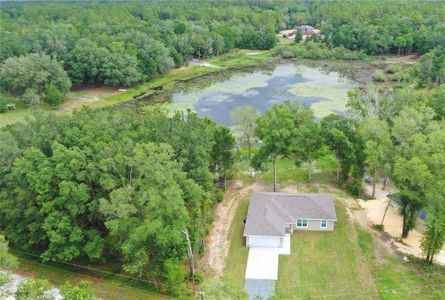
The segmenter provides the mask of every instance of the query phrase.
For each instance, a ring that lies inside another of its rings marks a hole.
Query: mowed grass
[[[0,128],[13,123],[17,121],[22,120],[29,114],[27,107],[23,104],[24,103],[15,97],[9,94],[4,92],[0,92],[0,97],[1,101],[7,104],[15,104],[16,106],[16,110],[8,110],[4,113],[0,113]]]
[[[244,277],[246,268],[248,253],[248,249],[245,245],[245,241],[243,234],[244,226],[242,222],[247,213],[250,196],[250,193],[247,193],[246,196],[240,198],[238,208],[232,222],[230,229],[230,234],[231,240],[229,252],[226,261],[224,272],[224,277],[237,289],[244,289]]]
[[[332,299],[372,299],[377,297],[377,291],[373,283],[373,278],[370,268],[364,261],[356,236],[354,226],[350,222],[343,203],[337,199],[336,204],[338,221],[333,232],[311,232],[295,231],[291,239],[291,255],[279,255],[279,272],[276,287],[276,294],[279,299],[316,299],[328,297]]]
[[[81,281],[87,281],[91,283],[92,290],[96,296],[102,299],[113,300],[134,300],[143,300],[147,299],[160,300],[174,299],[172,298],[152,291],[153,288],[142,284],[116,277],[112,277],[102,278],[89,275],[81,271],[74,271],[66,268],[62,268],[19,257],[19,273],[24,275],[27,277],[31,276],[37,278],[48,280],[53,286],[59,286],[68,281],[75,284]]]
[[[277,159],[277,183],[281,185],[287,185],[299,183],[303,183],[307,182],[308,178],[308,168],[305,166],[296,166],[294,159],[281,157]],[[259,173],[260,178],[262,183],[267,184],[273,184],[273,162],[268,162],[264,164],[265,171]],[[317,173],[311,175],[311,181],[319,183],[330,183],[331,179],[330,175],[325,173]]]
[[[381,299],[389,300],[418,299],[445,299],[445,267],[436,265],[426,265],[421,259],[410,257],[408,262],[404,262],[401,258],[391,255],[376,242],[374,236],[369,232],[357,225],[357,229],[359,244],[363,254],[365,255],[367,261],[371,266],[377,288]]]

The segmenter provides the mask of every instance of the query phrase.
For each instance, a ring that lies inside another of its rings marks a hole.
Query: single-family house
[[[299,25],[297,29],[304,35],[311,35],[315,33],[315,28],[311,26],[307,25],[301,25],[300,27]]]
[[[244,234],[249,252],[245,278],[245,288],[251,300],[258,296],[266,299],[275,293],[275,282],[278,278],[278,255],[283,254],[290,254],[290,237],[295,230],[324,231],[333,231],[337,220],[334,202],[331,195],[326,194],[272,193],[261,192],[252,194],[245,223]]]

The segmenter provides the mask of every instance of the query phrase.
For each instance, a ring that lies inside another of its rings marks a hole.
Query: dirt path
[[[201,272],[210,273],[214,275],[219,275],[223,272],[226,258],[228,254],[230,246],[230,238],[229,236],[231,223],[239,204],[239,200],[247,196],[253,191],[263,191],[267,188],[257,183],[245,186],[241,180],[233,180],[225,192],[223,201],[217,204],[214,213],[214,219],[211,230],[206,239],[205,250],[205,254],[199,261],[198,268]]]

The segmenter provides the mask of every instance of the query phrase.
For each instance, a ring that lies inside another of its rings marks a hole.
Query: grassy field
[[[289,158],[283,158],[281,157],[277,159],[277,183],[283,186],[298,184],[306,185],[308,178],[308,168],[305,166],[296,166],[296,160]],[[264,171],[257,172],[257,178],[262,184],[269,185],[273,184],[273,165],[272,161],[269,161],[264,164]],[[254,180],[249,175],[246,175],[251,168],[250,166],[250,162],[246,157],[237,163],[237,173],[240,178],[244,180],[250,181]],[[312,179],[311,180],[316,183],[329,184],[333,175],[321,172],[322,173],[316,173],[311,175]],[[253,149],[255,152],[257,149]]]
[[[22,255],[19,259],[20,266],[18,272],[20,274],[48,280],[53,286],[59,286],[68,281],[71,283],[77,283],[81,281],[89,281],[92,286],[92,290],[96,296],[102,299],[115,300],[125,299],[132,300],[143,300],[147,299],[160,300],[174,299],[172,298],[155,292],[151,286],[148,286],[121,278],[109,276],[106,278],[88,275],[88,274],[80,270],[75,270],[72,268],[60,267],[48,264],[44,264],[37,261],[25,258]]]
[[[409,262],[404,262],[398,257],[391,255],[377,243],[376,239],[379,238],[378,233],[373,234],[362,228],[356,225],[357,229],[359,245],[365,257],[367,262],[371,267],[376,285],[381,299],[395,300],[396,299],[445,299],[445,267],[436,265],[426,265],[422,260],[412,257],[409,258]]]
[[[336,201],[338,222],[333,232],[307,232],[297,231],[293,234],[291,242],[291,255],[281,255],[279,259],[279,269],[278,280],[276,284],[276,294],[281,299],[291,299],[295,298],[308,299],[315,299],[327,297],[337,299],[373,298],[377,296],[377,291],[373,283],[373,277],[369,266],[363,262],[363,257],[355,234],[354,225],[349,222],[344,204],[340,201]]]

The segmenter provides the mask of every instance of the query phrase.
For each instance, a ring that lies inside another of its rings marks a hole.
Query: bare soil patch
[[[101,99],[118,94],[125,92],[129,88],[121,87],[99,86],[91,86],[85,87],[74,88],[71,92],[67,99],[62,103],[59,110],[63,111],[67,111],[87,105],[88,106],[96,102]]]
[[[393,238],[388,241],[400,252],[422,258],[422,251],[420,247],[424,229],[423,222],[420,220],[418,226],[410,232],[407,238],[400,241],[399,243],[402,231],[402,218],[398,213],[398,209],[396,205],[390,205],[388,209],[383,223],[385,232]],[[376,190],[376,199],[366,201],[359,199],[358,203],[363,210],[366,217],[371,226],[374,224],[381,224],[383,216],[388,205],[389,199],[387,196],[388,191],[383,191],[381,185],[377,185]],[[445,264],[445,246],[440,253],[436,257],[436,263]],[[372,186],[368,184],[365,184],[365,191],[370,195],[372,190]]]
[[[211,230],[206,239],[205,250],[205,254],[199,259],[198,270],[203,273],[215,275],[221,275],[224,269],[225,263],[230,247],[230,227],[240,200],[250,196],[251,191],[261,191],[270,190],[269,188],[258,183],[254,183],[246,186],[241,180],[233,180],[225,192],[223,201],[217,204],[214,213],[214,219]]]

